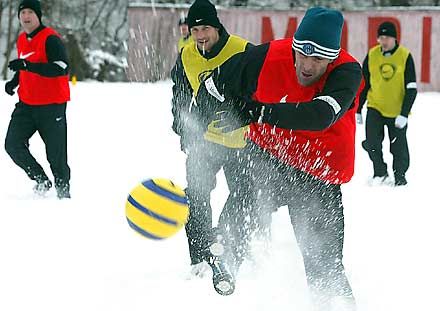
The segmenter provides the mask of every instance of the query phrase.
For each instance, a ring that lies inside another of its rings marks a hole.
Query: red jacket
[[[67,75],[56,77],[45,77],[29,71],[21,70],[19,77],[19,84],[18,93],[20,101],[30,105],[36,105],[59,104],[67,102],[70,98],[69,80]],[[47,27],[37,33],[29,42],[24,32],[19,35],[17,42],[18,58],[24,58],[30,62],[39,63],[48,63],[46,51],[46,39],[51,35],[59,36],[59,34],[49,27]]]
[[[283,162],[327,182],[334,184],[340,184],[348,182],[354,174],[355,138],[355,114],[358,100],[356,96],[356,105],[350,109],[338,120],[328,128],[322,131],[297,131],[273,127],[267,124],[251,124],[249,138],[258,145],[278,158]],[[260,73],[256,90],[253,96],[256,101],[263,103],[278,103],[282,98],[286,103],[305,104],[322,92],[330,72],[340,65],[349,62],[357,62],[352,56],[342,49],[339,57],[329,65],[320,80],[311,86],[305,87],[299,84],[296,75],[292,50],[292,39],[272,41]]]

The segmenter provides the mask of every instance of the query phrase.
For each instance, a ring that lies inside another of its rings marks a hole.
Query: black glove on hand
[[[227,108],[217,112],[216,113],[216,127],[221,129],[225,133],[230,132],[255,122],[257,122],[262,115],[264,105],[259,103],[242,101],[240,102],[232,102],[227,105],[222,106]]]
[[[8,65],[8,68],[13,71],[23,70],[27,69],[28,65],[28,61],[27,61],[24,59],[16,59],[11,61],[10,61]]]
[[[5,92],[9,95],[11,96],[15,94],[15,93],[14,89],[18,86],[13,82],[15,81],[9,81],[5,83]]]

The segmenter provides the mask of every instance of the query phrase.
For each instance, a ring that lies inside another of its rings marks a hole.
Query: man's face
[[[309,86],[313,84],[318,81],[325,72],[329,63],[331,63],[331,60],[319,57],[313,56],[306,56],[296,51],[295,52],[295,61],[296,73],[299,83],[304,86]]]
[[[29,34],[30,33],[34,31],[40,24],[39,18],[38,17],[35,12],[31,9],[25,8],[20,11],[19,17],[20,23],[23,28],[24,31]]]
[[[382,35],[380,36],[379,36],[377,40],[381,47],[383,52],[386,52],[391,50],[395,47],[396,43],[396,39],[394,37]]]
[[[201,25],[197,26],[193,26],[191,29],[191,33],[193,38],[196,42],[198,49],[204,52],[210,52],[212,48],[219,40],[219,32],[217,28],[207,25]]]
[[[188,25],[187,24],[184,24],[180,25],[180,32],[182,36],[186,37],[189,33]]]

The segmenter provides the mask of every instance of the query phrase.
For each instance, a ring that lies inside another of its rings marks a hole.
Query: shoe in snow
[[[213,285],[215,290],[221,295],[225,296],[230,295],[234,292],[235,288],[235,282],[234,278],[232,274],[225,264],[218,258],[214,258],[210,264],[213,272]]]
[[[70,199],[71,197],[70,192],[70,188],[69,184],[64,184],[62,185],[57,185],[55,186],[57,193],[58,200],[59,199],[66,199],[66,198]]]
[[[33,188],[34,193],[40,196],[45,196],[45,194],[49,191],[52,186],[52,182],[49,180],[38,181],[37,183]]]

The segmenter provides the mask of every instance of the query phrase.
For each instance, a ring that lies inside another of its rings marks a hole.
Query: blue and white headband
[[[336,59],[339,55],[341,49],[333,49],[322,46],[312,41],[308,40],[296,40],[294,37],[292,44],[292,48],[302,54],[306,56],[311,56],[320,57],[332,60]]]

